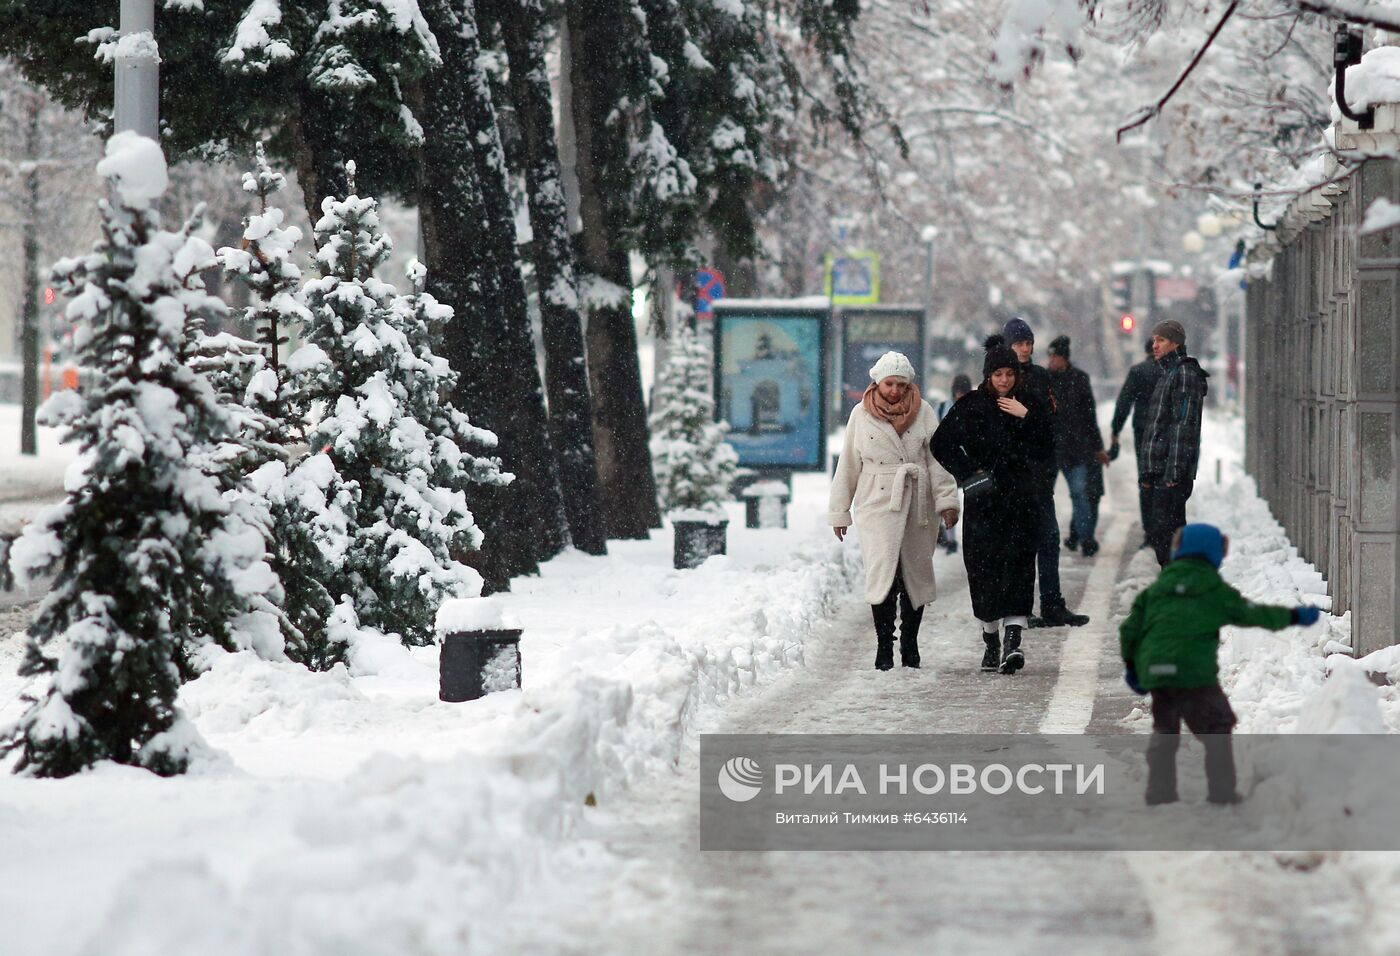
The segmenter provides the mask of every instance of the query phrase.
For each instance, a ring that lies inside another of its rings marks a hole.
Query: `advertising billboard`
[[[898,351],[908,357],[920,378],[925,374],[924,354],[925,314],[921,308],[910,306],[889,306],[887,307],[849,308],[840,310],[842,330],[839,407],[847,411],[860,401],[866,388],[870,384],[869,369],[887,351]]]
[[[825,340],[830,313],[825,298],[815,300],[720,300],[714,307],[715,392],[716,416],[730,424],[729,443],[736,449],[741,467],[790,470],[825,470]]]

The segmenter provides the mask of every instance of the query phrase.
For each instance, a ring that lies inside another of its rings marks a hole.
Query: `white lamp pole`
[[[154,0],[120,0],[120,27],[115,59],[114,133],[129,130],[158,141],[158,49],[154,38],[155,18]]]
[[[921,230],[920,237],[925,246],[926,258],[925,305],[931,321],[933,307],[935,286],[934,281],[935,248],[938,231],[937,227],[928,224]]]

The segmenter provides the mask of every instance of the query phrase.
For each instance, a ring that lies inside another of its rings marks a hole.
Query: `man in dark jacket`
[[[1170,560],[1171,540],[1176,530],[1185,525],[1185,507],[1192,491],[1199,458],[1203,403],[1207,388],[1207,374],[1185,350],[1185,330],[1179,322],[1167,319],[1153,329],[1154,356],[1162,372],[1148,406],[1148,421],[1139,462],[1140,485],[1147,493],[1146,535],[1161,567]]]
[[[1039,517],[1037,561],[1041,614],[1030,622],[1030,626],[1081,626],[1089,622],[1089,617],[1069,611],[1061,591],[1059,571],[1060,536],[1054,501],[1054,487],[1058,472],[1054,456],[1034,465],[1032,507]],[[1033,363],[1034,335],[1028,323],[1022,317],[1014,317],[1004,325],[1003,336],[1018,358],[1021,384],[1028,392],[1051,409],[1053,422],[1057,406],[1049,371]]]
[[[1055,420],[1056,463],[1068,483],[1073,509],[1070,534],[1064,545],[1071,550],[1082,547],[1084,557],[1093,557],[1100,548],[1095,538],[1099,501],[1103,493],[1102,469],[1109,461],[1098,424],[1096,405],[1089,376],[1071,363],[1069,336],[1060,335],[1050,343],[1048,365],[1058,408]]]
[[[1148,406],[1154,389],[1161,376],[1161,369],[1153,356],[1152,340],[1149,336],[1145,343],[1146,359],[1131,367],[1118,396],[1111,424],[1111,444],[1109,452],[1110,458],[1116,458],[1119,452],[1119,435],[1131,413],[1135,455],[1140,479],[1143,456],[1143,440],[1148,422]],[[1147,492],[1139,485],[1140,517],[1145,530],[1147,521]],[[1149,546],[1144,540],[1143,547]]]

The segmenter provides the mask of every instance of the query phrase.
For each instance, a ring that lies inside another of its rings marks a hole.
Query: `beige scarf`
[[[912,425],[917,416],[922,404],[921,394],[917,385],[910,383],[901,402],[896,404],[889,403],[879,394],[878,383],[872,382],[865,391],[862,401],[863,407],[873,417],[890,423],[900,437]]]

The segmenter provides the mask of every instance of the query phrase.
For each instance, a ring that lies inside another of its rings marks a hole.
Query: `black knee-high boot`
[[[894,586],[897,590],[900,609],[900,624],[899,628],[901,664],[906,667],[920,668],[920,655],[917,641],[923,612],[923,608],[914,607],[902,580],[902,576],[897,573]]]
[[[893,666],[893,648],[896,610],[893,595],[885,601],[871,606],[877,640],[877,652],[875,660],[875,667],[880,670],[890,670]]]

